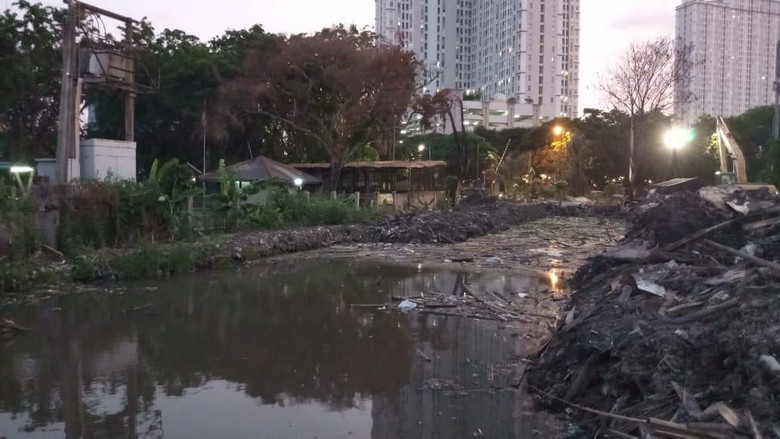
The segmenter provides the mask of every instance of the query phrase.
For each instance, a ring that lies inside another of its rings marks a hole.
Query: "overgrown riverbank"
[[[72,258],[65,258],[52,253],[39,253],[35,258],[17,262],[0,264],[0,292],[24,292],[50,285],[63,287],[73,283],[167,277],[181,273],[234,267],[271,256],[324,248],[337,244],[352,243],[399,243],[442,244],[462,242],[475,237],[496,233],[542,217],[583,215],[595,212],[592,207],[551,203],[522,204],[491,199],[469,200],[448,211],[409,213],[381,218],[360,224],[314,227],[239,233],[216,236],[193,242],[158,244],[146,244],[132,248],[94,250]]]

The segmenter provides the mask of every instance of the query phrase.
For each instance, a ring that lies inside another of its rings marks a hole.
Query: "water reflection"
[[[532,437],[530,423],[544,422],[540,417],[520,414],[527,400],[518,392],[505,390],[516,371],[509,367],[508,356],[522,352],[522,343],[487,322],[351,310],[348,304],[384,302],[389,296],[450,291],[458,274],[445,271],[429,272],[412,267],[309,261],[304,266],[259,268],[255,270],[176,279],[154,285],[135,285],[120,293],[64,297],[12,310],[16,320],[34,328],[34,332],[0,348],[0,437],[49,438],[181,437],[270,438],[306,437],[441,438],[470,437],[480,431],[487,437]],[[534,280],[497,275],[471,278],[476,287],[510,294],[537,286]]]

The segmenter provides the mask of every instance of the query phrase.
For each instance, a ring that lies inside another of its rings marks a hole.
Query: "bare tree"
[[[598,88],[606,97],[609,103],[616,109],[629,115],[630,123],[629,148],[629,184],[632,196],[636,188],[636,131],[641,125],[646,114],[657,112],[666,113],[672,110],[675,103],[688,102],[693,96],[681,88],[675,89],[676,83],[687,82],[694,67],[691,54],[692,46],[680,43],[669,37],[661,37],[655,40],[631,44],[629,48],[616,65],[611,68],[606,76],[600,79]]]

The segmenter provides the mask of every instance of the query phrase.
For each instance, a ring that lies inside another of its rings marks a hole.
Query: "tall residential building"
[[[691,46],[692,53],[693,71],[689,80],[678,83],[675,111],[683,123],[692,124],[702,115],[719,116],[731,116],[738,115],[752,108],[773,103],[774,99],[773,83],[775,78],[776,45],[780,36],[780,0],[685,0],[676,10],[676,32],[679,43]],[[691,96],[681,101],[679,96]]]
[[[478,94],[488,102],[498,95],[498,101],[514,100],[517,104],[515,117],[529,120],[536,115],[543,121],[562,116],[577,117],[579,66],[579,0],[376,0],[376,32],[388,42],[400,44],[415,53],[416,57],[439,74],[429,87],[431,92],[445,88],[460,90],[467,94]]]

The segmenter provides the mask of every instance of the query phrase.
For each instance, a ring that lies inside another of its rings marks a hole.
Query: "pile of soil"
[[[220,243],[207,242],[195,244],[197,250],[196,265],[198,270],[206,270],[232,263],[244,263],[274,256],[324,248],[339,244],[362,243],[445,244],[462,242],[472,238],[500,232],[524,223],[551,216],[574,216],[592,213],[608,213],[614,211],[614,207],[606,206],[597,209],[581,205],[560,205],[556,203],[544,203],[524,204],[500,200],[490,197],[478,197],[465,200],[449,211],[424,211],[404,213],[379,219],[371,223],[339,226],[329,226],[239,233]]]
[[[581,410],[571,411],[573,420],[595,433],[613,437],[748,437],[780,437],[780,405],[780,321],[780,266],[771,262],[780,256],[776,249],[780,236],[780,201],[753,202],[743,193],[722,193],[724,201],[741,202],[735,210],[694,193],[677,194],[646,200],[634,209],[633,224],[620,248],[592,258],[576,275],[566,323],[529,372],[528,383],[538,394],[540,403],[558,409],[579,405]],[[601,413],[584,411],[583,406]]]
[[[385,219],[373,224],[359,227],[352,241],[361,242],[402,243],[419,244],[452,243],[462,242],[472,238],[500,232],[520,224],[552,216],[572,216],[593,212],[593,208],[576,205],[560,205],[556,203],[539,203],[523,204],[478,196],[473,196],[465,199],[453,209],[448,211],[421,212],[404,214]],[[610,207],[603,207],[599,213],[609,212]]]

